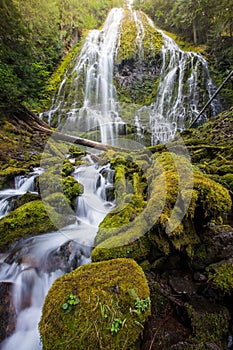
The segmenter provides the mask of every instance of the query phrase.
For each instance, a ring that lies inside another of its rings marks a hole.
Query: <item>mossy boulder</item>
[[[185,252],[189,257],[193,256],[195,247],[199,244],[202,238],[203,227],[210,222],[221,223],[223,213],[229,211],[231,207],[231,199],[227,189],[212,180],[192,166],[188,159],[172,153],[165,152],[160,155],[153,155],[150,159],[150,165],[137,180],[137,184],[141,184],[141,190],[138,191],[133,173],[140,174],[135,166],[129,166],[129,154],[117,158],[115,181],[116,195],[119,201],[115,209],[107,215],[101,224],[95,240],[96,246],[92,253],[92,261],[97,261],[119,257],[132,257],[138,261],[149,259],[152,263],[154,259],[162,255],[168,255],[175,250]],[[147,201],[145,204],[145,187],[147,190]],[[138,201],[133,201],[136,195]],[[127,172],[124,165],[127,164]],[[145,186],[145,178],[147,182],[147,186]]]
[[[201,243],[196,247],[194,256],[191,261],[191,265],[192,269],[199,270],[204,270],[210,265],[218,263],[222,261],[228,261],[233,255],[233,228],[228,225],[216,225],[212,224],[207,227],[203,233]]]
[[[35,201],[27,203],[21,206],[0,220],[0,237],[1,235],[0,245],[1,251],[6,250],[13,243],[18,240],[22,238],[56,230],[64,226],[73,221],[72,217],[68,218],[55,212],[50,206],[45,204],[40,200],[35,200]]]
[[[187,313],[191,320],[191,324],[193,332],[192,340],[198,344],[204,346],[211,342],[216,344],[222,349],[227,349],[226,343],[224,339],[228,331],[229,325],[229,318],[230,314],[226,307],[214,303],[202,297],[198,296],[192,298],[190,303],[187,303],[186,306]],[[202,348],[205,349],[205,347]]]
[[[16,176],[26,174],[24,173],[28,172],[28,169],[14,167],[12,166],[8,166],[1,170],[0,171],[0,189],[2,189],[12,187],[14,186],[14,180]]]
[[[233,108],[220,113],[217,117],[213,117],[207,120],[206,123],[198,127],[184,131],[181,135],[189,151],[189,153],[192,159],[192,163],[196,165],[214,180],[220,183],[227,188],[233,197],[233,181],[232,177],[233,169],[232,165],[233,153],[233,141],[232,137],[233,129]]]
[[[110,350],[137,349],[144,324],[150,313],[150,301],[149,290],[145,276],[141,268],[131,259],[114,259],[114,260],[88,264],[80,267],[72,272],[64,276],[57,279],[50,290],[46,298],[43,308],[42,317],[39,326],[44,350],[53,350],[65,348],[68,350],[86,349],[93,350],[99,349]],[[67,304],[74,306],[66,308]],[[70,302],[74,299],[74,303]]]
[[[56,194],[54,193],[59,193],[65,196],[69,204],[74,208],[75,206],[75,198],[83,193],[83,186],[71,176],[63,177],[53,169],[49,169],[39,177],[39,183],[38,185],[42,198],[46,200],[47,197]],[[51,196],[50,199],[51,202]]]
[[[208,277],[209,280],[212,287],[217,290],[225,294],[232,294],[233,292],[233,260],[232,258],[230,259],[221,261],[221,262],[213,264],[207,267]]]

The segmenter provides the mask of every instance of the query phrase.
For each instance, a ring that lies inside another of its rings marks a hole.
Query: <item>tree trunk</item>
[[[194,20],[193,23],[193,39],[196,46],[197,43],[197,31],[196,20]]]

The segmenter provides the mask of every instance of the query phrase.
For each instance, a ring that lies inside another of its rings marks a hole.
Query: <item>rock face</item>
[[[135,103],[138,105],[149,105],[155,98],[159,81],[159,76],[161,69],[162,60],[161,55],[161,49],[163,42],[162,35],[153,26],[149,24],[148,19],[143,12],[137,11],[136,18],[129,11],[125,11],[125,15],[121,27],[120,44],[117,51],[116,61],[114,71],[114,76],[118,99],[120,102]],[[123,107],[123,120],[128,121]],[[139,31],[138,27],[141,27]]]
[[[145,276],[141,268],[132,259],[114,259],[114,260],[97,263],[92,263],[81,267],[55,281],[46,298],[43,308],[43,315],[39,326],[44,350],[54,350],[64,348],[71,350],[84,349],[95,350],[100,348],[107,350],[138,349],[140,344],[140,335],[144,324],[150,313],[150,303],[149,290]]]
[[[0,285],[0,343],[6,338],[12,334],[15,328],[15,311],[14,307],[12,303],[11,294],[11,290],[12,284],[10,283],[1,282]]]

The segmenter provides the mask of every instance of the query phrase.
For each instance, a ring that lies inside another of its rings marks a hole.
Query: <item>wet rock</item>
[[[207,277],[203,274],[199,272],[195,272],[193,276],[195,282],[205,282],[207,281]]]
[[[91,252],[90,253],[91,248],[86,247],[82,247],[79,243],[71,240],[65,243],[55,251],[52,251],[49,256],[47,260],[46,265],[44,268],[48,271],[54,271],[58,269],[62,269],[64,271],[69,272],[81,265],[82,257],[89,257]]]
[[[16,315],[14,306],[12,302],[12,293],[11,291],[12,283],[2,282],[0,282],[0,343],[7,337],[11,335],[13,332],[15,328]]]
[[[198,270],[206,268],[209,265],[220,261],[224,259],[228,259],[233,257],[233,228],[228,225],[212,225],[214,226],[209,226],[203,235],[203,242],[198,248],[192,261],[192,267]]]
[[[195,294],[197,290],[197,289],[196,285],[192,282],[188,276],[182,277],[171,276],[169,280],[169,283],[173,290],[178,294],[185,295],[183,294],[190,295]]]
[[[110,185],[106,187],[106,200],[111,202],[114,201],[115,196],[114,195],[114,187],[111,185]]]

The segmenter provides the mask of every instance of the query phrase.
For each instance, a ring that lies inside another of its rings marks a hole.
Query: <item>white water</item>
[[[160,80],[155,101],[149,107],[143,106],[137,111],[136,125],[138,136],[141,136],[141,130],[147,126],[139,123],[141,116],[147,114],[150,122],[151,140],[151,144],[155,145],[159,143],[165,143],[173,139],[177,131],[181,131],[191,124],[207,101],[213,94],[216,90],[211,79],[206,61],[199,53],[191,52],[186,52],[180,49],[173,39],[168,36],[162,31],[158,30],[161,34],[163,38],[164,44],[161,51],[162,57],[162,66],[160,74]],[[221,110],[221,103],[219,97],[216,97],[211,104],[211,111],[212,115],[217,115]],[[136,22],[141,31],[143,23],[139,25],[140,21],[140,17],[138,17]],[[149,25],[154,28],[154,23],[147,17]],[[207,116],[203,113],[202,120],[206,120]]]
[[[0,191],[0,218],[1,218],[9,213],[12,209],[12,203],[16,197],[20,196],[28,192],[35,192],[34,187],[34,181],[36,177],[40,175],[43,171],[44,170],[40,168],[36,168],[27,176],[23,175],[21,176],[17,176],[15,179],[15,185],[14,183],[15,188]]]
[[[116,99],[116,93],[113,81],[113,71],[116,45],[119,33],[119,26],[124,14],[124,9],[113,8],[110,12],[101,30],[94,30],[90,31],[86,39],[81,52],[78,58],[74,64],[71,81],[65,98],[66,78],[65,77],[49,112],[47,112],[48,122],[50,123],[54,115],[57,111],[61,115],[66,115],[66,124],[62,126],[62,130],[68,132],[75,132],[79,135],[80,133],[99,130],[100,135],[100,139],[102,143],[114,144],[114,140],[118,134],[118,129],[124,124],[118,114]],[[82,88],[79,85],[79,80],[85,77],[85,86],[83,106],[80,108],[76,107],[79,101],[76,101],[78,90]],[[60,116],[57,123],[60,124]]]
[[[49,233],[19,241],[9,252],[0,255],[0,282],[13,282],[13,301],[16,311],[17,319],[15,332],[1,344],[1,350],[41,350],[41,345],[38,330],[38,323],[40,319],[42,306],[46,295],[54,280],[63,274],[83,264],[90,262],[90,255],[99,224],[113,206],[113,203],[106,200],[106,188],[113,185],[113,180],[112,171],[108,166],[97,168],[96,164],[91,161],[91,158],[87,158],[91,163],[85,166],[80,166],[74,173],[74,177],[80,181],[84,186],[84,195],[78,200],[77,219],[77,223],[66,227],[56,232]]]

